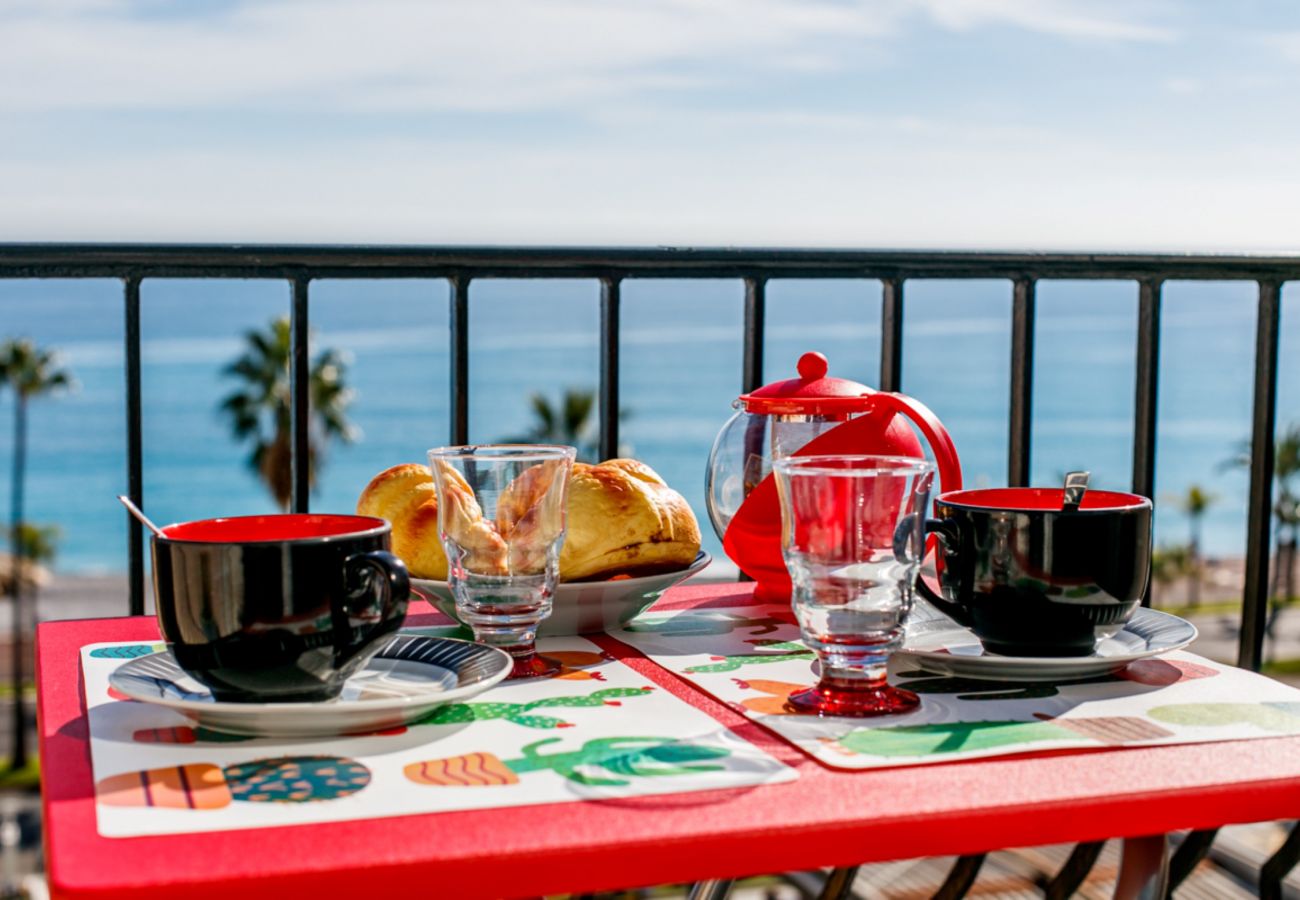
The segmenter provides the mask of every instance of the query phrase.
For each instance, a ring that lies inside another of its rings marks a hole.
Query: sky
[[[0,0],[0,240],[231,241],[486,244],[702,245],[1276,251],[1300,250],[1300,5],[1290,0],[597,0],[426,2],[413,0]]]

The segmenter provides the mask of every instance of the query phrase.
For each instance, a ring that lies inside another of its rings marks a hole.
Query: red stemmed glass
[[[913,586],[924,550],[924,522],[935,470],[931,462],[908,457],[835,455],[791,457],[773,462],[783,521],[783,555],[793,583],[792,602],[804,643],[818,655],[821,680],[814,686],[790,695],[790,703],[800,711],[824,715],[863,717],[907,712],[920,705],[916,694],[889,685],[885,672],[890,654],[902,645],[903,623],[913,604]]]

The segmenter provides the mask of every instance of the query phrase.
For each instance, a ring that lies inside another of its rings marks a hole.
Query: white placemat
[[[921,708],[908,714],[864,719],[815,717],[798,713],[785,703],[790,693],[816,683],[813,653],[799,642],[799,632],[788,607],[752,606],[645,615],[612,635],[781,736],[826,765],[847,769],[868,769],[1062,749],[1193,743],[1300,735],[1300,690],[1254,673],[1181,651],[1133,663],[1124,672],[1080,683],[993,682],[931,674],[894,659],[890,666],[890,682],[919,693]]]
[[[502,683],[474,700],[435,711],[426,721],[375,735],[292,741],[233,737],[206,731],[169,709],[111,696],[107,677],[125,659],[164,645],[94,644],[81,650],[100,835],[125,837],[292,825],[449,811],[689,792],[793,780],[796,772],[724,728],[718,722],[612,659],[588,640],[574,637],[540,640],[539,649],[566,661],[561,677]]]

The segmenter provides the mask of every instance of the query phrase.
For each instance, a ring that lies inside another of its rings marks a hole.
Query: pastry
[[[565,541],[560,556],[561,578],[568,581],[609,579],[617,575],[639,576],[683,569],[693,562],[700,548],[701,538],[698,524],[689,504],[646,464],[630,459],[612,459],[598,465],[575,464],[569,487]]]
[[[470,485],[456,468],[443,460],[437,460],[437,474],[442,483],[445,507],[442,511],[441,525],[449,536],[464,553],[461,565],[469,572],[481,575],[503,576],[511,573],[507,556],[507,544],[493,522],[486,519]]]
[[[436,489],[428,466],[411,463],[393,466],[375,476],[362,492],[357,504],[356,513],[387,519],[392,524],[391,551],[405,562],[411,575],[415,577],[441,581],[447,579],[448,565],[438,530]]]
[[[565,527],[565,511],[562,492],[550,490],[556,479],[571,463],[567,460],[545,460],[520,472],[501,494],[498,500],[496,515],[497,530],[508,543],[509,568],[512,574],[540,574],[545,568],[548,554]]]
[[[639,576],[683,569],[693,562],[700,548],[700,530],[690,505],[648,466],[632,459],[613,459],[597,465],[574,463],[569,484],[564,538],[559,561],[561,581],[606,580],[621,576]],[[465,563],[470,570],[492,573],[541,571],[547,546],[558,528],[558,514],[546,489],[557,470],[536,466],[524,471],[500,496],[494,522],[487,520],[458,472],[448,477],[457,508],[446,524],[451,534],[474,555],[478,567]],[[364,488],[356,512],[386,518],[392,523],[392,551],[403,559],[414,577],[443,581],[447,576],[447,563],[438,535],[437,496],[429,467],[406,463],[381,472]]]

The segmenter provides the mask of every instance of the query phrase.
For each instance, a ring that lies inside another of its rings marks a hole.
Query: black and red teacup
[[[180,666],[210,688],[216,701],[279,702],[324,700],[337,696],[346,680],[382,646],[382,638],[396,631],[404,620],[410,591],[406,567],[389,549],[390,525],[383,519],[365,516],[321,514],[284,514],[211,519],[168,525],[153,540],[153,569],[158,623]]]
[[[1099,641],[1117,634],[1139,606],[1148,582],[1151,558],[1152,503],[1136,494],[1089,490],[1077,508],[1065,509],[1063,488],[1000,488],[947,492],[935,500],[936,518],[927,521],[927,530],[938,535],[942,562],[940,597],[919,577],[918,591],[949,616],[972,629],[988,652],[1004,655],[1055,657],[1093,654]]]

